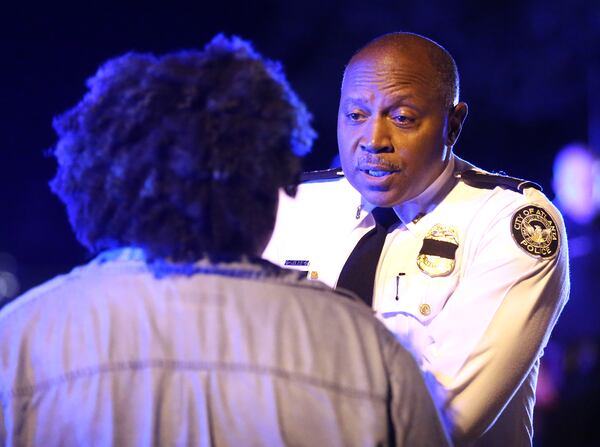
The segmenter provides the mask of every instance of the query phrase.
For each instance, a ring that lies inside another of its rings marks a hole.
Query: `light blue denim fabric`
[[[108,254],[30,291],[0,311],[0,445],[15,446],[283,446],[374,446],[379,445],[446,446],[447,438],[415,362],[363,304],[331,291],[319,283],[298,279],[297,272],[283,271],[271,265],[243,263],[216,267],[200,263],[194,271],[155,273],[134,250]]]

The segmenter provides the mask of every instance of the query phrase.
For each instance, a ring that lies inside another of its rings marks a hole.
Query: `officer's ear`
[[[463,124],[467,116],[468,112],[468,105],[464,102],[459,102],[450,109],[448,117],[448,132],[446,138],[446,146],[451,147],[457,142],[459,136],[462,129]]]

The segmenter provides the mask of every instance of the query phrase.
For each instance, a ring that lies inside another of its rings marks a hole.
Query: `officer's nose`
[[[384,118],[372,118],[364,129],[364,133],[359,144],[360,148],[365,151],[374,153],[379,152],[390,152],[393,150],[386,122]]]

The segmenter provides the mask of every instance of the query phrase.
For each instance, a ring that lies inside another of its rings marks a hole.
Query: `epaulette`
[[[319,180],[332,180],[344,177],[344,174],[341,168],[332,168],[334,169],[319,170],[303,172],[300,177],[300,183]]]
[[[542,192],[542,188],[538,183],[517,178],[495,173],[488,173],[471,169],[454,175],[464,181],[467,185],[479,188],[492,189],[497,186],[519,192],[523,192],[524,189],[529,188],[534,188]]]

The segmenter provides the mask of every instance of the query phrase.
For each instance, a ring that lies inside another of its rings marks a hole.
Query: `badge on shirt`
[[[437,224],[432,227],[424,238],[422,247],[417,258],[417,264],[420,270],[432,277],[445,276],[450,274],[453,270],[455,266],[455,253],[458,246],[458,236],[456,231],[453,227]]]
[[[542,208],[537,206],[529,205],[523,207],[516,211],[511,220],[511,230],[513,238],[518,245],[527,253],[533,256],[541,258],[549,258],[553,256],[557,253],[560,243],[559,233],[551,216]]]

